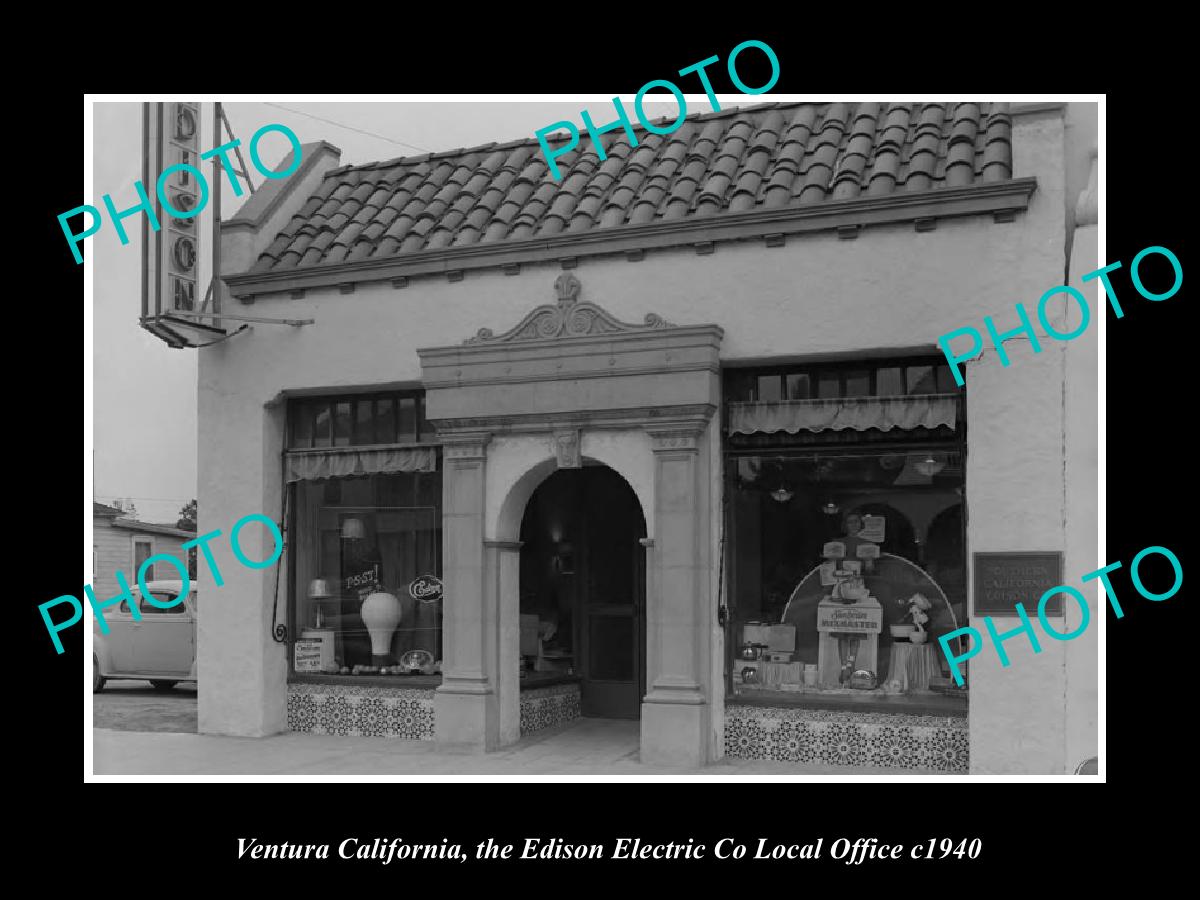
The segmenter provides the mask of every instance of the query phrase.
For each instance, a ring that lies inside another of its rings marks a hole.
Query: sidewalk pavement
[[[146,775],[269,775],[326,776],[349,775],[514,775],[518,776],[565,775],[613,775],[646,776],[687,774],[718,776],[823,774],[827,775],[902,774],[896,770],[726,759],[705,768],[642,765],[639,761],[637,721],[580,719],[565,726],[529,735],[513,746],[487,754],[447,750],[430,741],[321,735],[290,732],[263,738],[245,738],[179,733],[153,733],[93,729],[94,773],[99,776]]]

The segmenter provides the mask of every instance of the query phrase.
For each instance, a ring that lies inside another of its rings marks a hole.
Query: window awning
[[[851,429],[858,431],[873,429],[888,431],[895,429],[935,428],[941,426],[955,427],[957,422],[959,394],[931,394],[894,397],[863,397],[781,401],[729,402],[729,430],[731,434],[746,434],[786,432],[792,434],[805,430],[812,432]]]
[[[285,464],[286,480],[290,482],[376,474],[391,474],[409,472],[434,472],[437,465],[437,447],[421,447],[379,449],[339,448],[288,452]]]

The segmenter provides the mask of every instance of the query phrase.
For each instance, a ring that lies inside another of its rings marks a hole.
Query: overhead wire
[[[263,101],[259,101],[264,105],[283,110],[294,114],[303,116],[350,131],[376,138],[394,144],[422,152],[433,152],[433,151],[376,133],[341,123],[313,114],[274,103]]]

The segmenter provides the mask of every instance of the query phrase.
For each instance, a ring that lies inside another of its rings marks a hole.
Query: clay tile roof
[[[691,115],[669,136],[636,129],[636,146],[622,130],[604,134],[604,161],[585,133],[575,148],[555,159],[564,178],[555,181],[536,141],[530,139],[333,169],[256,260],[251,272],[302,270],[329,264],[398,257],[415,252],[530,239],[562,233],[654,225],[687,217],[744,213],[760,207],[781,208],[1012,179],[1012,126],[1007,104],[962,102],[954,103],[775,103]]]

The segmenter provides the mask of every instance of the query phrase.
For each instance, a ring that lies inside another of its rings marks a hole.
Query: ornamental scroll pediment
[[[482,327],[474,337],[465,340],[465,344],[497,344],[618,333],[637,332],[676,327],[653,313],[648,313],[641,325],[622,322],[594,303],[578,300],[582,284],[572,273],[562,273],[555,281],[554,286],[558,299],[556,305],[546,304],[536,307],[514,328],[497,336],[489,329]]]

